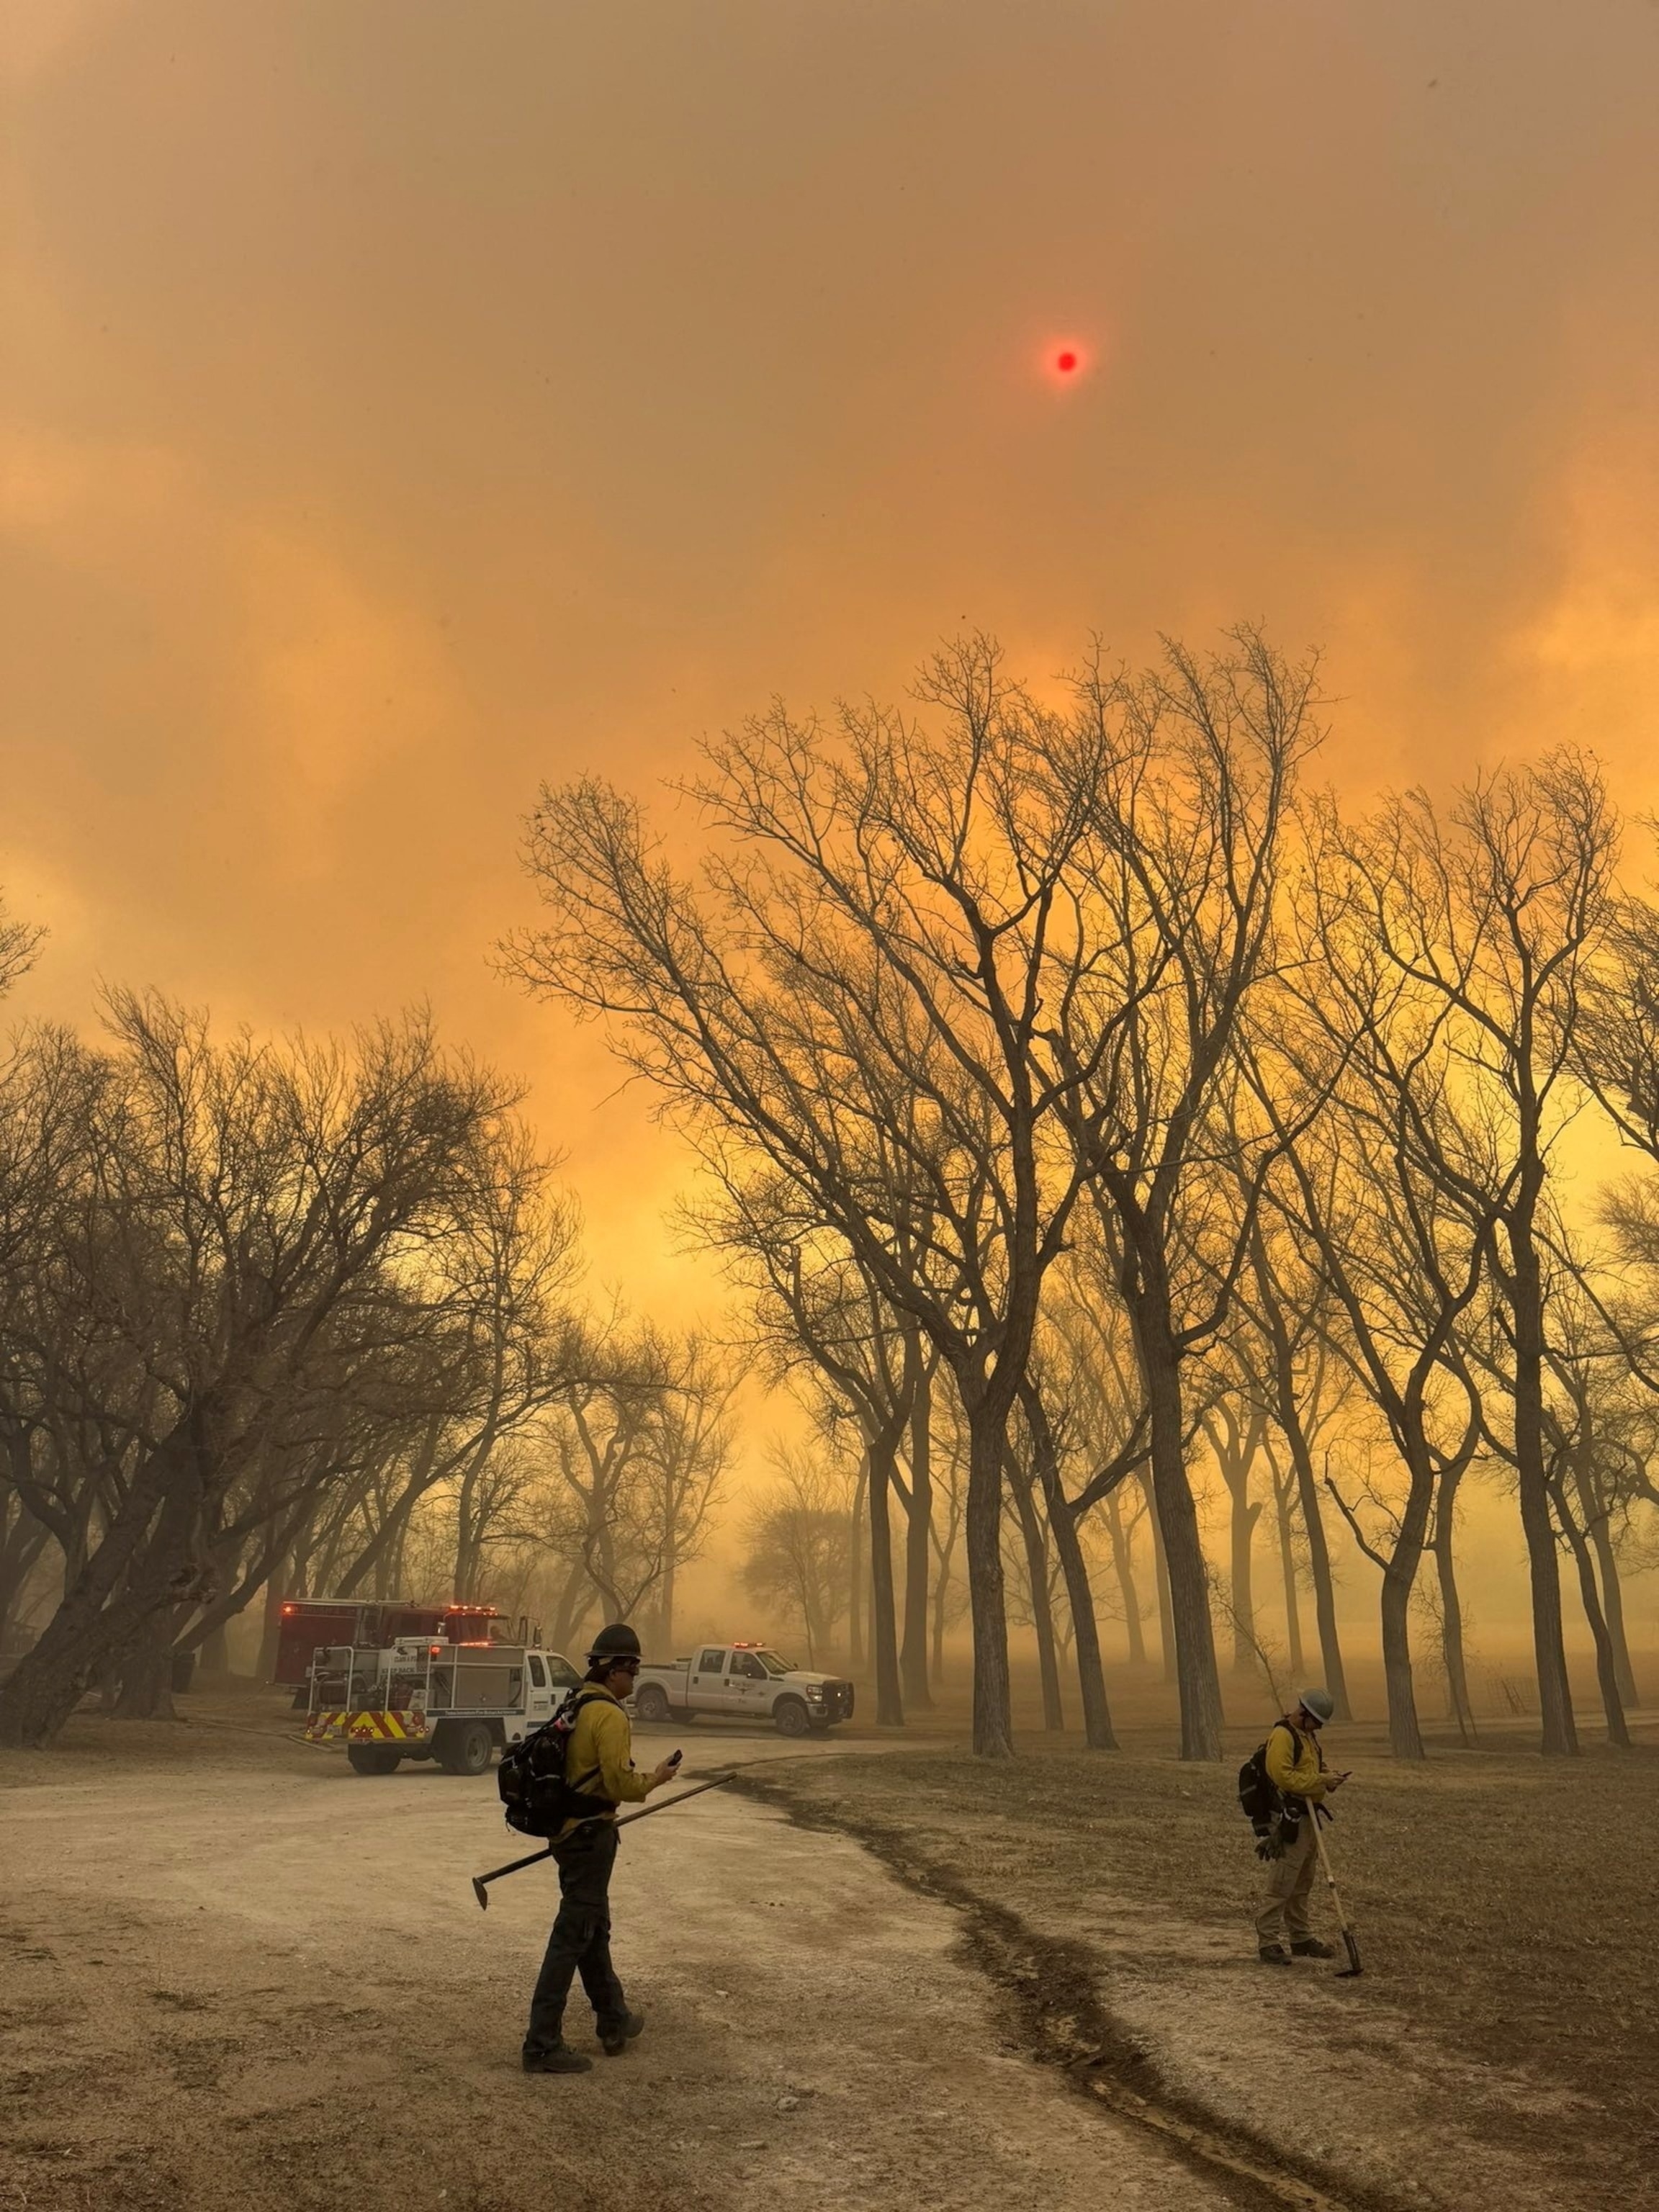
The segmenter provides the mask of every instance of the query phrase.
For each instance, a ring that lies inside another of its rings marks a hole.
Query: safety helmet
[[[1334,1699],[1328,1690],[1322,1687],[1312,1686],[1298,1692],[1299,1708],[1322,1726],[1332,1719],[1335,1709]]]
[[[641,1659],[642,1656],[640,1640],[635,1630],[625,1623],[613,1623],[602,1628],[596,1636],[587,1656],[591,1662],[626,1658]]]

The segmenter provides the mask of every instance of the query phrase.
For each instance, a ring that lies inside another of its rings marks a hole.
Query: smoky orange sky
[[[1659,695],[1659,9],[1646,0],[14,0],[6,30],[5,744],[0,883],[52,936],[15,1009],[88,1022],[98,978],[148,982],[256,1025],[337,1026],[429,997],[446,1030],[532,1079],[534,1113],[584,1201],[593,1269],[648,1304],[698,1296],[702,1268],[665,1257],[661,1214],[682,1170],[592,1041],[496,978],[489,948],[534,911],[516,845],[539,780],[595,768],[647,782],[769,694],[892,693],[940,634],[984,625],[1036,677],[1075,660],[1091,628],[1127,655],[1255,617],[1288,649],[1324,646],[1337,707],[1329,771],[1352,786],[1448,774],[1565,738],[1601,749],[1634,805],[1659,799],[1648,742]],[[1046,366],[1062,343],[1083,359],[1067,380]]]

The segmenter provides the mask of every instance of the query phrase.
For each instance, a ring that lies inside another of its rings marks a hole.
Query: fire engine
[[[433,1760],[452,1774],[478,1774],[488,1769],[495,1753],[551,1717],[558,1702],[581,1678],[564,1656],[541,1648],[538,1638],[507,1640],[503,1619],[490,1607],[442,1608],[445,1627],[473,1629],[472,1635],[395,1634],[387,1640],[319,1644],[310,1654],[307,1674],[306,1740],[319,1744],[345,1743],[350,1766],[361,1775],[390,1775],[404,1759]]]
[[[328,1644],[379,1649],[401,1638],[422,1638],[456,1644],[507,1632],[503,1618],[494,1607],[480,1604],[418,1605],[400,1598],[367,1600],[351,1596],[284,1600],[280,1608],[277,1653],[272,1679],[276,1685],[301,1688],[308,1682],[313,1653]],[[520,1643],[538,1643],[540,1632],[520,1616],[516,1632]]]

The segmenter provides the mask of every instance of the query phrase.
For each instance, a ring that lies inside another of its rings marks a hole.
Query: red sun
[[[1054,355],[1054,366],[1058,373],[1063,374],[1073,374],[1080,366],[1079,355],[1073,350],[1069,349],[1062,349]]]

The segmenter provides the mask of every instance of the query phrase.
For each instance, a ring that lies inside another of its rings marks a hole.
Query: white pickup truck
[[[634,1711],[641,1721],[659,1723],[708,1714],[771,1721],[780,1733],[791,1737],[823,1731],[853,1716],[854,1686],[847,1680],[797,1669],[772,1650],[749,1643],[701,1649],[690,1656],[668,1663],[641,1666],[633,1694]]]

